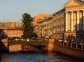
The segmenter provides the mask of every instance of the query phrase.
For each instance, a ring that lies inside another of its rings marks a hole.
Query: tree
[[[23,33],[23,37],[26,38],[31,38],[35,36],[34,29],[33,24],[32,26],[33,18],[29,15],[31,14],[24,13],[22,16],[22,21]]]
[[[3,38],[7,38],[7,34],[5,33],[3,29],[0,29],[0,40],[5,39]]]

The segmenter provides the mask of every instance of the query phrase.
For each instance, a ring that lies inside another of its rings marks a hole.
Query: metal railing
[[[65,47],[74,49],[84,51],[84,43],[78,42],[80,43],[74,42],[70,42],[60,41],[56,41],[56,45],[59,45]]]

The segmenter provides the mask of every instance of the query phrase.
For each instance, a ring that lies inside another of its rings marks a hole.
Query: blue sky
[[[35,15],[47,13],[45,14],[51,14],[62,8],[63,6],[68,0],[0,0],[0,22],[5,21],[20,21],[22,17],[22,14],[26,13],[30,13],[33,18]]]

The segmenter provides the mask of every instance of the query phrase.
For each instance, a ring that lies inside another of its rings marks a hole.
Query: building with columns
[[[52,16],[46,19],[44,19],[46,20],[42,22],[38,24],[40,25],[38,27],[40,31],[40,27],[41,29],[42,33],[41,31],[42,35],[46,36],[44,35],[50,36],[52,34],[54,38],[59,39],[66,39],[69,37],[73,38],[71,37],[78,39],[84,39],[84,0],[69,0],[64,6],[64,8],[58,11],[53,14],[52,15]]]
[[[66,2],[64,9],[65,7],[65,18],[66,16],[65,23],[65,27],[66,25],[65,30],[65,35],[67,36],[72,35],[76,37],[77,38],[83,39],[84,37],[84,0],[70,0],[67,4]]]

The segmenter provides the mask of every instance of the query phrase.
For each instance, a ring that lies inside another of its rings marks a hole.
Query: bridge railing
[[[56,41],[56,45],[59,45],[65,47],[74,49],[84,51],[84,43],[79,42],[81,43],[74,42],[70,42],[62,41]]]

